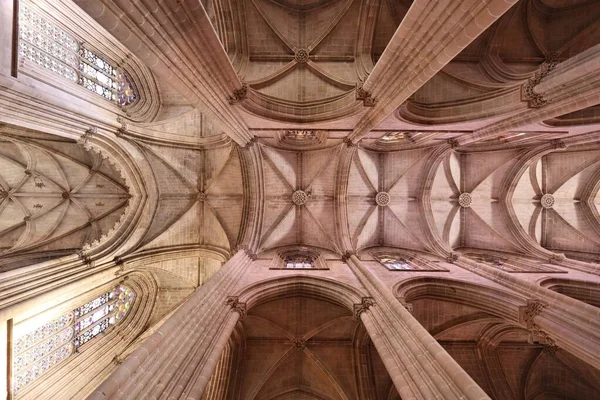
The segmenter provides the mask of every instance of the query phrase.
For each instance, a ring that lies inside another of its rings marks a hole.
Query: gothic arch
[[[260,304],[279,298],[301,294],[330,302],[343,307],[352,313],[354,305],[360,303],[365,294],[349,285],[327,278],[319,278],[307,276],[295,276],[291,277],[282,277],[264,280],[253,284],[243,289],[239,293],[239,300],[246,303],[248,310]]]
[[[600,284],[596,282],[584,281],[561,278],[549,278],[542,280],[539,284],[541,286],[596,307],[600,307]]]
[[[479,285],[468,282],[445,278],[429,277],[417,277],[397,283],[392,290],[398,298],[407,303],[420,299],[427,298],[470,306],[492,315],[515,323],[519,321],[519,308],[526,303],[526,299],[509,291],[495,288],[485,285]]]

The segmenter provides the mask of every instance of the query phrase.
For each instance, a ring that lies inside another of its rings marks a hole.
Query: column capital
[[[226,305],[230,307],[232,311],[238,313],[240,317],[238,319],[243,320],[246,316],[247,315],[246,310],[246,303],[244,302],[239,302],[239,297],[237,296],[228,296],[226,299]]]
[[[538,300],[528,300],[526,305],[519,307],[519,321],[530,329],[535,325],[534,318],[542,312],[546,307],[546,305]]]
[[[361,303],[355,304],[354,305],[354,319],[358,321],[360,320],[360,315],[364,312],[365,312],[371,307],[375,304],[374,299],[370,297],[364,297],[361,299]]]

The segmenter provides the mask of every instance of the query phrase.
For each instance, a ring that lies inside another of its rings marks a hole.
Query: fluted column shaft
[[[473,132],[471,135],[463,135],[457,139],[458,145],[464,145],[478,141],[485,140],[512,130],[516,130],[520,127],[543,121],[599,104],[600,104],[600,43],[559,64],[536,84],[530,82],[533,91],[538,98],[539,105],[532,107],[527,102],[523,102],[521,110],[506,118]]]
[[[375,100],[375,104],[358,122],[350,138],[355,143],[389,115],[430,79],[462,50],[511,7],[518,0],[463,0],[459,1],[447,0],[415,0],[362,88]]]
[[[348,265],[372,297],[375,304],[361,313],[360,317],[380,354],[396,387],[403,399],[428,399],[433,398],[456,399],[490,399],[486,394],[427,331],[396,299],[389,288],[366,266],[353,254],[347,260]]]
[[[455,263],[459,266],[519,293],[528,299],[541,302],[541,306],[527,316],[522,322],[535,333],[545,337],[546,344],[554,344],[568,351],[596,368],[600,368],[600,309],[572,298],[524,280],[483,263],[461,256]]]
[[[206,283],[202,286],[152,335],[136,350],[90,395],[89,400],[112,399],[163,398],[176,399],[200,399],[218,361],[221,353],[239,318],[239,314],[244,312],[242,305],[234,301],[228,301],[227,297],[241,277],[251,260],[243,251],[239,251]]]

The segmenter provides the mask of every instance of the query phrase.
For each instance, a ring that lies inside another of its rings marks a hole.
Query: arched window
[[[16,393],[71,355],[87,342],[121,321],[130,309],[135,297],[134,291],[124,285],[119,285],[112,290],[106,292],[72,311],[26,332],[21,332],[16,335],[13,341],[13,393]]]
[[[19,8],[19,56],[35,63],[54,73],[74,82],[95,93],[122,106],[131,105],[136,99],[136,93],[125,73],[70,34],[61,28],[25,1],[21,1]]]

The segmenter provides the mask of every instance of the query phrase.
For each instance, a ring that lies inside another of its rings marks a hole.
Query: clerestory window
[[[389,269],[392,270],[409,270],[413,269],[409,263],[405,259],[399,258],[392,256],[387,255],[378,256],[379,261]]]
[[[56,74],[89,90],[121,106],[127,106],[136,101],[137,95],[126,74],[113,63],[64,30],[25,1],[21,1],[19,7],[19,57],[31,61]]]
[[[13,393],[17,393],[55,366],[69,357],[83,345],[117,324],[124,319],[131,307],[135,298],[134,290],[122,285],[118,285],[113,289],[102,294],[70,312],[23,333],[15,329],[16,334],[13,343]]]
[[[286,257],[284,262],[285,268],[292,269],[308,269],[313,268],[313,262],[311,258],[305,255],[299,254],[297,255],[292,255]]]

